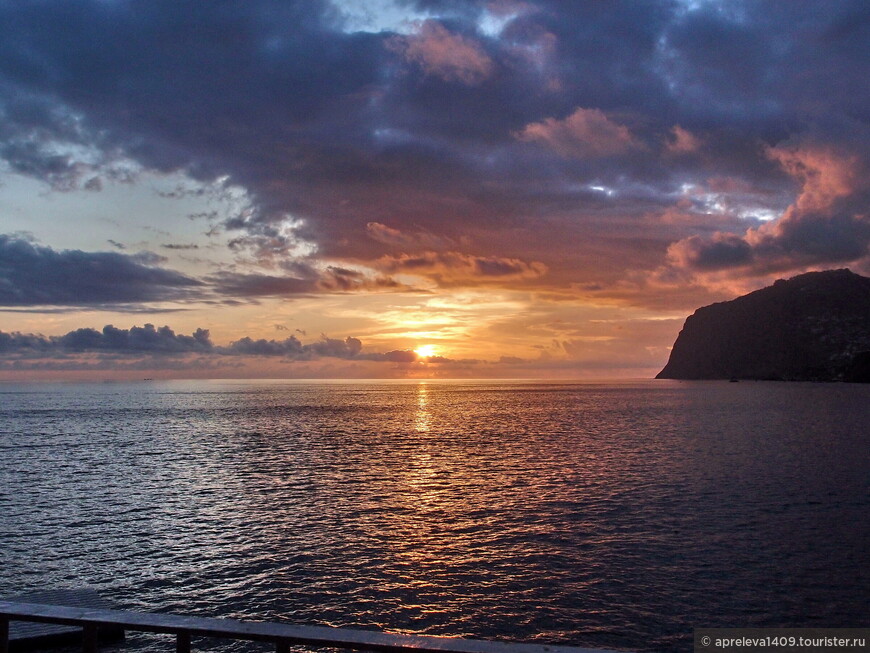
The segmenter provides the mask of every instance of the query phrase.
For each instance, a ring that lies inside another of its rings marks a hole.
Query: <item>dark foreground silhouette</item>
[[[688,317],[674,345],[668,363],[656,378],[675,379],[739,379],[870,382],[870,279],[856,274],[847,269],[802,274],[732,300],[703,307]]]

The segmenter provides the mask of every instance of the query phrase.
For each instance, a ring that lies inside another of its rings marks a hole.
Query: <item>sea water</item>
[[[679,382],[564,383],[528,382],[287,382],[174,381],[141,383],[0,385],[0,595],[57,587],[94,587],[117,608],[649,651],[690,650],[692,627],[866,627],[870,592],[870,386],[839,384]],[[167,650],[171,645],[145,635],[129,637],[122,650]],[[256,645],[221,644],[225,651]]]

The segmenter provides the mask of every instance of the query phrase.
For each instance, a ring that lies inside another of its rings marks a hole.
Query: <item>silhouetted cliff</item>
[[[760,379],[870,382],[870,279],[843,269],[808,273],[786,280],[779,280],[771,286],[727,302],[717,303],[699,309],[687,319],[673,347],[669,361],[656,378],[683,379]]]

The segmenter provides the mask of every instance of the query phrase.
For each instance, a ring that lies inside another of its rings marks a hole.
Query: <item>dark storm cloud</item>
[[[155,266],[164,259],[149,253],[128,256],[117,252],[85,252],[78,250],[55,250],[21,237],[0,234],[0,306],[35,306],[42,305],[87,306],[181,300],[195,298],[200,291],[201,282],[174,271]]]
[[[7,2],[0,5],[0,84],[3,90],[3,155],[13,169],[59,186],[84,186],[124,157],[155,170],[180,170],[207,182],[222,174],[249,191],[255,209],[225,225],[238,233],[237,247],[279,260],[292,256],[299,239],[316,242],[320,257],[364,261],[397,254],[395,234],[372,224],[452,242],[476,236],[462,256],[518,258],[528,249],[547,253],[540,263],[551,267],[568,260],[580,278],[613,282],[636,260],[633,252],[598,254],[598,243],[618,240],[658,211],[663,214],[677,201],[681,187],[723,177],[745,181],[760,195],[794,192],[794,175],[765,153],[829,115],[866,125],[870,118],[870,86],[866,79],[870,50],[870,10],[865,2],[808,3],[635,1],[600,3],[526,2],[417,2],[430,17],[406,34],[343,33],[340,12],[328,2],[179,3],[162,0],[141,4],[48,0],[38,3]],[[688,239],[671,254],[707,268],[741,262],[746,248],[723,236],[708,246]],[[318,283],[235,278],[226,281],[228,289],[275,287],[276,292],[316,292]],[[657,244],[652,256],[663,262],[668,244],[698,236],[665,223],[647,239]],[[832,240],[864,237],[853,213],[832,220]],[[513,17],[497,36],[481,30],[478,23],[487,10]],[[779,265],[803,265],[807,259],[799,248],[782,246]],[[58,150],[56,143],[83,143],[96,152],[88,157]],[[710,211],[708,221],[725,232],[735,214]],[[612,190],[607,211],[589,187]],[[400,253],[415,256],[434,247],[421,242]],[[536,228],[544,219],[561,224],[559,231]],[[801,221],[789,221],[778,243]]]

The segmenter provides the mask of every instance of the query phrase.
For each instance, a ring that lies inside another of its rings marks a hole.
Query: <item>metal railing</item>
[[[4,601],[0,601],[0,653],[9,653],[9,621],[26,621],[82,627],[82,649],[84,653],[97,653],[99,629],[150,632],[176,635],[176,653],[190,653],[191,637],[209,637],[266,642],[275,646],[276,653],[287,653],[291,645],[378,651],[390,653],[608,653],[603,650],[543,644],[515,643],[421,635],[390,633],[340,628],[187,616]]]

